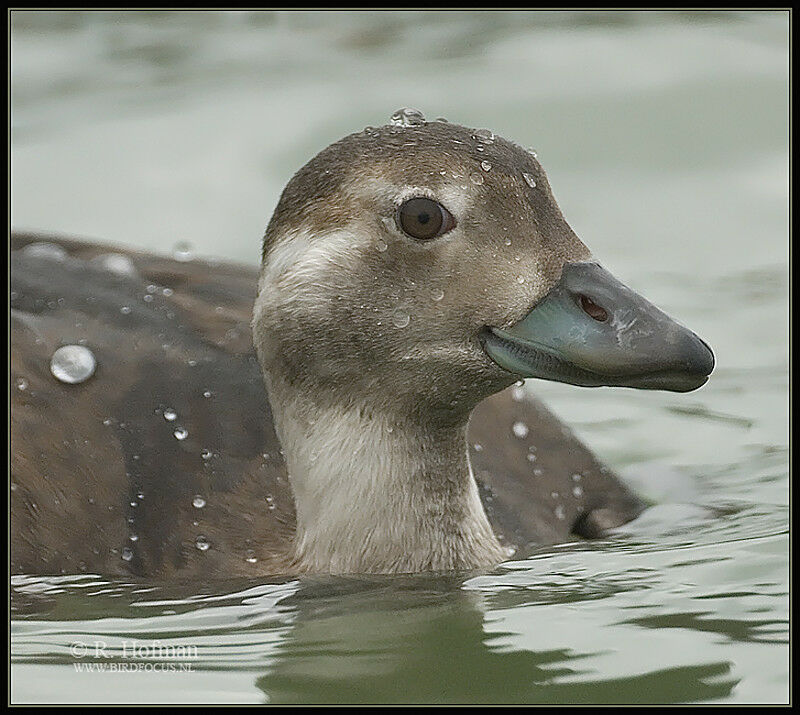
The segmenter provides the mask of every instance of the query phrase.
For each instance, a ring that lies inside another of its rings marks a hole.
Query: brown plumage
[[[46,574],[89,572],[164,577],[220,577],[291,572],[290,543],[294,527],[294,503],[249,329],[258,271],[250,267],[199,261],[186,262],[74,240],[18,233],[11,242],[11,571]],[[504,543],[521,547],[596,535],[637,515],[642,503],[534,398],[514,399],[508,389],[484,401],[473,413],[468,432],[473,468],[492,527]],[[97,373],[81,385],[59,383],[49,372],[50,357],[60,345],[83,343],[97,356]],[[91,259],[111,252],[128,256],[137,270],[134,276],[114,273]],[[68,253],[64,259],[25,254],[24,246],[43,241],[55,243]],[[530,439],[515,438],[511,427],[518,420],[529,426]],[[581,474],[582,496],[574,497],[572,475]],[[536,445],[536,465],[525,459],[530,444]],[[556,514],[552,492],[559,492],[563,512]],[[210,545],[206,551],[196,547],[200,536]],[[189,431],[182,441],[174,436],[180,427]],[[196,495],[206,502],[200,509],[192,504]],[[177,413],[173,422],[164,418],[165,410]]]

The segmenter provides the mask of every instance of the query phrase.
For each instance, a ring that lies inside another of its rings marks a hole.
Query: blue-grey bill
[[[684,392],[696,389],[705,383],[714,367],[714,356],[709,346],[694,333],[678,323],[641,296],[623,284],[598,264],[582,262],[566,264],[559,282],[521,321],[504,329],[488,327],[483,331],[482,341],[485,352],[502,368],[521,377],[534,377],[584,386],[616,386]]]

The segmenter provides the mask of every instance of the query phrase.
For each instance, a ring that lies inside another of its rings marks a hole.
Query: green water
[[[152,702],[784,702],[788,700],[788,26],[787,13],[366,13],[244,13],[170,14],[13,13],[12,17],[13,226],[63,232],[160,251],[189,240],[198,252],[255,263],[261,235],[284,183],[311,155],[346,133],[383,122],[403,104],[471,126],[484,127],[536,149],[570,224],[610,270],[707,339],[716,351],[718,367],[706,388],[686,395],[572,387],[531,381],[527,385],[568,421],[591,447],[656,505],[607,540],[544,548],[487,573],[437,577],[169,584],[117,582],[91,575],[12,579],[11,689],[13,701]]]

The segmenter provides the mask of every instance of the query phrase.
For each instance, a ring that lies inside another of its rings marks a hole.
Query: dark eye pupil
[[[398,222],[400,227],[405,233],[414,238],[425,240],[434,238],[452,227],[452,219],[446,209],[432,199],[417,197],[407,201],[398,209]]]

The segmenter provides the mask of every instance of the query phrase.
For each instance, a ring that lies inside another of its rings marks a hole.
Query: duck
[[[565,221],[536,154],[485,129],[426,119],[416,110],[403,109],[386,125],[366,128],[331,144],[305,164],[286,184],[262,239],[260,268],[198,258],[186,250],[165,256],[63,236],[15,231],[11,239],[11,455],[11,572],[41,575],[89,572],[119,577],[182,579],[318,574],[388,574],[487,570],[529,547],[604,536],[640,515],[646,504],[522,384],[538,378],[581,386],[690,391],[703,386],[714,368],[713,351],[702,339],[626,286],[603,267]]]

